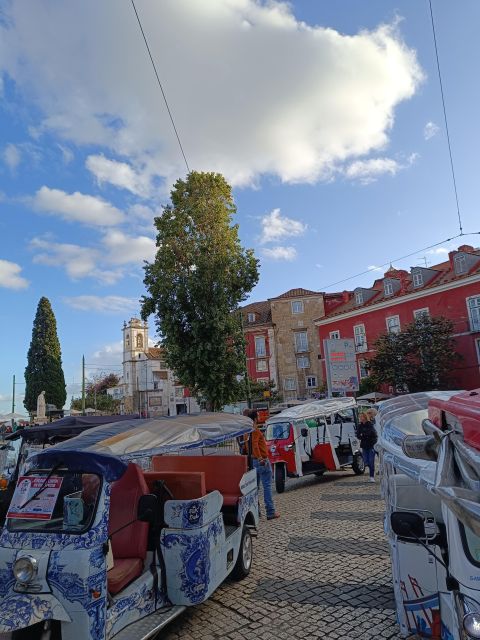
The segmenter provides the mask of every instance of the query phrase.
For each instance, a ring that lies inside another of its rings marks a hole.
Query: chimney
[[[344,303],[347,303],[350,299],[350,292],[346,290],[345,289],[342,293],[342,299]]]
[[[463,245],[457,248],[459,252],[470,253],[474,253],[475,251],[474,247],[473,247],[469,245]]]
[[[450,251],[448,255],[449,257],[450,268],[453,270],[454,268],[454,258],[457,251]]]

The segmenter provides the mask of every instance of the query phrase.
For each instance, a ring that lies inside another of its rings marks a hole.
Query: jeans
[[[259,460],[253,457],[253,464],[257,474],[257,486],[260,487],[260,483],[262,483],[263,489],[263,494],[267,518],[275,515],[275,510],[272,493],[272,469],[269,461],[265,462],[265,464],[261,465]]]
[[[369,467],[370,477],[374,477],[375,473],[375,453],[376,453],[374,448],[362,449],[362,454],[364,461],[365,465]]]

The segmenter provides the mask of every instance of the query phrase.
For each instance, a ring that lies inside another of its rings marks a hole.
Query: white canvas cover
[[[350,397],[341,397],[337,398],[330,398],[319,400],[289,408],[267,420],[267,424],[289,420],[297,420],[317,416],[326,416],[356,407],[356,402],[354,398]]]

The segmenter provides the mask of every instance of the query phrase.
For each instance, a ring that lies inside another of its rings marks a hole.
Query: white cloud
[[[48,235],[33,239],[30,243],[31,250],[35,252],[33,259],[34,263],[57,267],[65,270],[72,281],[90,277],[101,283],[106,285],[115,283],[125,275],[126,265],[131,265],[133,269],[143,267],[143,260],[154,260],[156,248],[154,240],[145,236],[131,236],[120,231],[108,230],[94,247],[89,247],[68,243],[58,243],[54,237]]]
[[[125,217],[123,213],[106,201],[100,198],[87,195],[77,192],[70,194],[58,189],[51,189],[46,186],[42,186],[36,193],[33,199],[33,205],[35,209],[51,214],[58,215],[66,220],[79,222],[90,225],[99,226],[110,226],[118,224],[124,221]]]
[[[370,265],[366,268],[370,271],[382,272],[383,270],[383,268],[375,265]]]
[[[297,252],[295,248],[290,246],[275,246],[277,247],[267,248],[263,249],[262,254],[263,252],[264,257],[269,258],[275,260],[280,260],[293,261],[297,256]]]
[[[453,249],[442,246],[428,250],[430,251],[426,252],[431,255],[435,255],[446,256]]]
[[[313,182],[330,175],[338,165],[386,147],[398,104],[413,97],[423,77],[414,51],[404,43],[397,24],[383,25],[351,35],[298,21],[287,2],[240,0],[197,2],[190,0],[167,0],[142,4],[139,9],[155,61],[159,61],[163,82],[189,162],[196,169],[220,170],[235,185],[255,184],[261,174],[278,175],[283,182]],[[76,145],[100,145],[106,153],[125,158],[132,167],[143,167],[147,175],[164,177],[166,184],[186,171],[130,5],[108,0],[103,2],[57,3],[52,14],[47,0],[31,3],[11,2],[0,32],[0,70],[7,73],[43,116],[36,129],[55,133]],[[174,51],[167,65],[165,56]]]
[[[261,242],[263,243],[274,242],[286,237],[299,236],[303,234],[307,229],[307,225],[297,220],[290,219],[286,216],[282,217],[279,208],[275,208],[270,214],[263,216],[261,221],[262,227],[262,233]]]
[[[74,154],[72,150],[64,145],[59,144],[57,145],[62,154],[62,157],[64,164],[68,165],[72,162],[74,158]]]
[[[151,191],[150,178],[147,174],[136,172],[129,164],[109,159],[102,155],[91,155],[87,157],[86,164],[87,169],[95,176],[99,184],[106,182],[111,184],[119,188],[125,189],[141,197],[148,197]]]
[[[139,301],[136,299],[113,295],[104,296],[88,295],[79,295],[81,296],[65,297],[64,302],[68,305],[77,310],[90,312],[94,312],[110,314],[117,314],[121,313],[125,314],[139,310]]]
[[[0,287],[3,287],[11,289],[22,289],[27,288],[30,282],[20,275],[21,273],[22,267],[16,263],[1,259],[0,260]]]
[[[103,346],[98,350],[93,353],[92,358],[97,361],[108,361],[108,364],[113,364],[122,363],[123,357],[123,344],[122,340],[120,340],[115,342],[107,344]]]
[[[407,168],[413,164],[418,158],[418,153],[413,153],[408,156],[405,162],[400,162],[391,158],[386,157],[380,158],[373,158],[365,160],[359,160],[352,163],[344,170],[346,177],[359,181],[363,184],[369,184],[373,182],[383,175],[387,174],[393,176],[399,171]]]
[[[108,230],[104,236],[103,243],[108,251],[107,259],[111,264],[120,265],[137,262],[141,265],[144,260],[152,261],[155,257],[156,249],[155,241],[151,238],[144,236],[140,236],[134,237],[117,230]]]
[[[7,144],[3,151],[3,159],[5,163],[12,172],[17,168],[21,161],[21,152],[18,146],[11,144]]]
[[[427,122],[424,128],[424,137],[427,141],[434,137],[436,135],[437,135],[440,130],[440,128],[436,124],[431,121]]]

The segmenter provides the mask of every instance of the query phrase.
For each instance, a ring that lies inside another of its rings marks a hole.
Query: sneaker
[[[277,519],[281,516],[277,513],[274,514],[270,516],[267,516],[267,520]]]
[[[373,483],[377,482],[376,481],[374,477],[370,477],[369,481]]]

